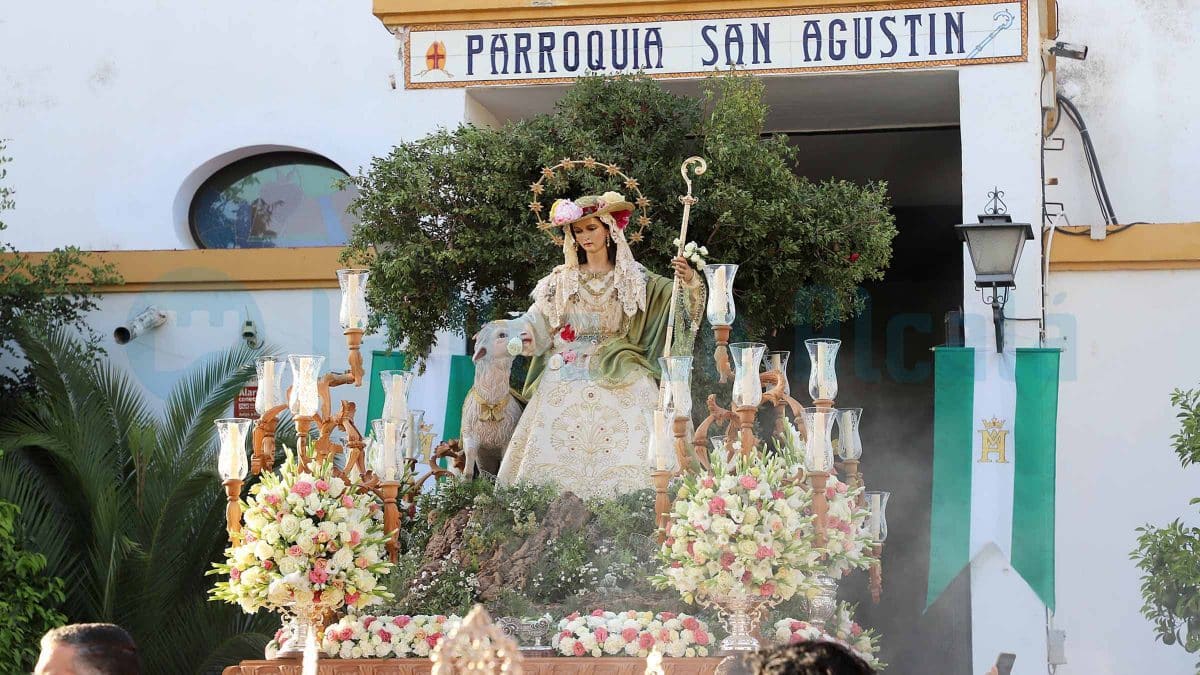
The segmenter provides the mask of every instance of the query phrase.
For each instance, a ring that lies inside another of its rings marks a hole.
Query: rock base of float
[[[629,657],[548,657],[544,658],[527,658],[522,661],[523,675],[642,675],[647,667],[644,659]],[[318,671],[320,675],[430,675],[433,663],[428,659],[321,659]],[[302,668],[300,660],[281,661],[245,661],[238,665],[230,666],[223,671],[223,675],[301,675]],[[722,658],[667,658],[662,661],[666,675],[713,675]]]

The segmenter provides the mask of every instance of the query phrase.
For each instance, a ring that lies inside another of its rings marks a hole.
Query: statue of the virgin
[[[624,235],[635,207],[617,192],[553,202],[548,223],[560,229],[565,262],[539,281],[532,294],[533,306],[521,317],[524,354],[533,357],[522,393],[529,401],[503,458],[497,479],[500,486],[521,482],[553,483],[582,497],[613,495],[650,487],[646,453],[651,433],[651,413],[658,403],[659,358],[663,353],[672,299],[672,281],[649,271],[635,260]],[[677,301],[674,344],[689,350],[704,307],[704,285],[686,259],[678,256],[670,264],[682,290]]]

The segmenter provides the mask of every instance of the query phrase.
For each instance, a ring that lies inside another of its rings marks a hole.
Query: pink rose
[[[693,617],[687,617],[682,620],[682,625],[684,629],[688,630],[697,631],[700,627],[699,621]]]
[[[351,545],[357,545],[361,542],[362,538],[362,533],[353,529],[350,533],[349,541]]]
[[[774,500],[779,500],[785,499],[785,495],[781,490],[776,490],[771,493]]]
[[[325,492],[329,490],[329,483],[323,479],[319,479],[315,482],[315,486],[318,492]]]
[[[384,629],[379,630],[379,636],[382,641],[388,642],[392,639],[392,634]]]
[[[551,216],[551,220],[555,225],[560,225],[577,220],[583,216],[583,210],[574,201],[566,199],[559,199],[552,204],[550,212]]]
[[[273,493],[266,493],[263,498],[269,504],[274,505],[279,502],[279,497]]]
[[[856,622],[852,622],[850,630],[851,636],[858,637],[862,635],[863,631],[862,627]]]
[[[659,630],[658,637],[658,641],[665,643],[670,643],[670,631],[665,628]]]
[[[675,542],[675,538],[673,537],[668,537],[665,541],[665,543],[668,547],[673,546]]]
[[[324,518],[325,514],[325,513],[324,509],[318,509],[315,513],[314,515],[318,518]]]
[[[790,632],[796,632],[805,628],[807,625],[805,622],[793,620],[789,624],[789,628]]]
[[[709,513],[716,515],[725,515],[726,503],[720,496],[716,496],[709,502]]]
[[[345,641],[351,639],[353,635],[353,630],[349,627],[345,627],[340,631],[338,636],[341,641]]]
[[[847,493],[848,489],[847,483],[839,482],[835,485],[837,494],[843,494]]]
[[[313,490],[313,485],[306,481],[299,481],[293,485],[291,492],[305,498],[311,494]]]
[[[729,551],[724,551],[720,557],[720,564],[723,569],[730,569],[736,558],[735,554]]]
[[[602,627],[595,628],[594,635],[598,642],[604,642],[609,637],[609,633],[606,628]]]
[[[346,593],[344,597],[345,604],[349,606],[353,606],[357,603],[360,598],[360,593]]]
[[[703,629],[695,628],[697,629],[692,629],[694,633],[694,639],[697,644],[703,646],[708,645],[710,641],[710,636]]]
[[[352,497],[348,494],[344,494],[341,499],[342,506],[346,508],[353,508],[354,504]]]
[[[715,485],[715,481],[710,477],[707,476],[701,480],[702,487],[712,489]]]
[[[833,499],[836,494],[836,489],[832,486],[826,487],[826,495],[827,499]]]
[[[271,570],[274,566],[273,561],[269,560],[265,560],[262,564],[262,567],[267,570]]]
[[[355,565],[360,569],[366,569],[369,564],[365,558],[359,558],[355,561]]]
[[[236,580],[240,579],[241,573],[238,568],[234,567],[235,568],[231,568],[229,573],[231,580],[237,581]]]
[[[770,547],[764,545],[760,545],[756,553],[756,557],[758,560],[762,560],[773,557],[775,555],[775,551]]]
[[[372,623],[376,620],[376,617],[368,615],[363,620],[363,624],[364,628],[369,628]]]
[[[328,580],[329,575],[323,568],[311,569],[308,575],[310,582],[317,584],[325,584]]]
[[[302,557],[304,554],[302,549],[298,545],[294,545],[288,548],[288,555],[292,557]]]
[[[621,631],[621,637],[626,643],[630,643],[637,639],[638,634],[636,629],[631,627],[627,627]]]
[[[642,632],[638,637],[638,644],[641,649],[650,649],[654,646],[655,640],[654,636],[648,632]]]
[[[431,647],[436,647],[438,643],[443,636],[442,632],[436,632],[426,637],[427,644]]]
[[[805,637],[798,633],[793,633],[789,639],[789,644],[795,644],[806,641]]]
[[[756,489],[758,483],[757,479],[752,476],[747,475],[741,477],[739,481],[742,487],[748,490]]]
[[[583,656],[586,651],[584,647],[580,642],[576,641],[572,648],[575,656]]]
[[[768,582],[762,585],[759,590],[759,595],[766,597],[771,596],[775,591],[775,584]]]
[[[572,637],[573,633],[568,629],[563,629],[560,633],[560,637],[563,638]]]
[[[327,543],[330,539],[330,535],[326,531],[322,530],[317,533],[315,541],[322,543]]]
[[[659,615],[662,621],[668,621],[676,617],[676,614],[671,612],[661,612]]]
[[[599,609],[592,611],[591,616],[594,617],[600,618],[604,616],[604,611],[600,609]]]
[[[434,621],[439,624],[444,623],[447,619],[448,618],[444,615],[435,615],[434,617]]]
[[[581,613],[577,612],[572,613],[565,618],[569,621],[573,621],[579,618]]]
[[[564,364],[571,364],[575,362],[577,358],[577,353],[573,350],[568,350],[562,353]]]

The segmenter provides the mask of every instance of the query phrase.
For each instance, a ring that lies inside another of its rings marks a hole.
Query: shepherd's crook
[[[692,181],[689,175],[689,167],[693,167],[695,176],[699,176],[705,173],[707,169],[707,164],[705,160],[697,155],[686,159],[680,167],[680,172],[687,186],[687,194],[678,198],[684,206],[676,257],[683,255],[686,242],[691,206],[698,201],[692,194]],[[676,306],[680,289],[680,280],[678,275],[673,275],[673,281],[663,356],[670,357],[672,344]]]

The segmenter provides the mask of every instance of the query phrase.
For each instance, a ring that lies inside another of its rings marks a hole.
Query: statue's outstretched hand
[[[675,275],[682,283],[691,283],[695,275],[695,271],[687,260],[682,256],[677,256],[672,259],[671,264]]]

